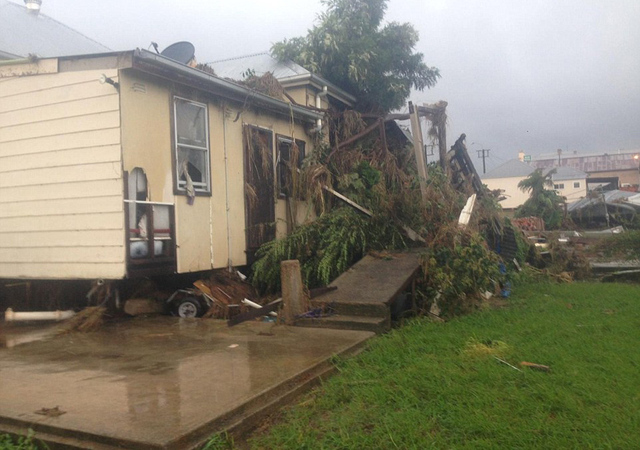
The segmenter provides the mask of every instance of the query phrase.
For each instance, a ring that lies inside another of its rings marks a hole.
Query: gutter
[[[293,84],[297,82],[305,82],[309,81],[315,83],[316,87],[321,89],[326,86],[329,90],[329,94],[337,99],[350,106],[356,103],[357,98],[330,82],[317,75],[311,73],[307,73],[303,74],[280,78],[277,80],[284,85]]]
[[[168,74],[186,77],[185,83],[191,80],[199,81],[203,84],[203,88],[208,89],[212,93],[233,100],[243,102],[249,102],[289,116],[292,112],[295,117],[311,122],[316,122],[324,117],[323,113],[313,111],[301,106],[288,103],[268,96],[232,82],[179,63],[157,54],[145,50],[135,49],[133,55],[133,67],[140,70],[158,74],[152,70],[149,70],[150,66],[161,70],[160,75],[173,80]]]
[[[31,58],[21,58],[17,59],[0,60],[0,66],[4,66],[15,65],[32,63],[37,61],[38,60],[35,61]]]

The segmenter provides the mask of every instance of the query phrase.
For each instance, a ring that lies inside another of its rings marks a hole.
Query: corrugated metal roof
[[[506,178],[513,177],[526,177],[535,171],[535,167],[533,167],[528,164],[523,162],[518,159],[512,159],[481,176],[482,179]]]
[[[308,75],[312,74],[308,70],[297,64],[290,61],[285,62],[279,61],[265,52],[255,54],[210,62],[208,63],[214,70],[218,76],[238,80],[245,78],[244,74],[249,70],[255,72],[255,75],[260,76],[270,71],[275,78],[279,79],[302,75]]]
[[[314,83],[321,88],[324,86],[328,87],[330,95],[349,105],[353,105],[357,100],[353,95],[327,80],[311,72],[303,67],[292,61],[281,61],[271,56],[267,51],[255,54],[210,62],[206,63],[212,67],[218,76],[235,80],[243,80],[250,70],[257,76],[261,76],[270,71],[276,79],[285,86],[292,84],[297,84],[309,82]]]
[[[583,179],[587,178],[587,174],[580,170],[571,167],[565,166],[560,167],[555,167],[549,170],[555,169],[556,173],[552,175],[552,181],[557,181]]]
[[[612,190],[610,191],[606,191],[592,198],[587,197],[574,202],[567,205],[567,211],[570,212],[584,208],[588,206],[602,204],[604,195],[604,201],[609,205],[626,200],[636,195],[636,193],[632,192],[617,190]]]
[[[64,56],[105,52],[111,49],[89,38],[67,26],[41,13],[37,14],[31,13],[22,5],[6,0],[0,0],[0,58],[9,59],[19,57],[25,57],[32,54],[42,57]]]

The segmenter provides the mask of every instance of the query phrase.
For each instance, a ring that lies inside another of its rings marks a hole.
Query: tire
[[[185,297],[175,303],[174,310],[174,315],[183,318],[193,318],[198,317],[202,315],[203,311],[202,307],[199,301],[192,297]]]

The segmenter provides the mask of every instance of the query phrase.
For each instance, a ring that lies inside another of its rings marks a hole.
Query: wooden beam
[[[409,102],[409,110],[411,117],[411,128],[414,147],[414,151],[418,172],[419,183],[423,201],[426,201],[427,197],[427,189],[426,185],[427,175],[427,169],[424,154],[424,144],[420,122],[418,113],[418,109],[414,106],[412,102]]]
[[[346,203],[354,208],[370,217],[373,215],[371,211],[359,205],[340,193],[327,186],[323,186],[323,189],[335,196]]]

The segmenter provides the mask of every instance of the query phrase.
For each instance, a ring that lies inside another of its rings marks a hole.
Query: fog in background
[[[449,102],[449,146],[463,131],[467,136],[467,146],[475,159],[475,149],[490,148],[489,168],[515,157],[520,149],[532,154],[555,152],[560,147],[564,152],[615,151],[619,149],[640,149],[640,0],[546,0],[526,1],[494,0],[390,0],[385,20],[411,23],[421,32],[417,51],[424,53],[427,64],[440,68],[442,77],[435,88],[414,94],[411,99],[417,103]],[[148,48],[151,41],[157,42],[161,49],[176,41],[187,40],[194,43],[199,63],[265,51],[278,40],[304,35],[324,8],[319,0],[221,1],[193,0],[189,1],[113,0],[91,1],[69,0],[44,0],[41,11],[115,50]]]

